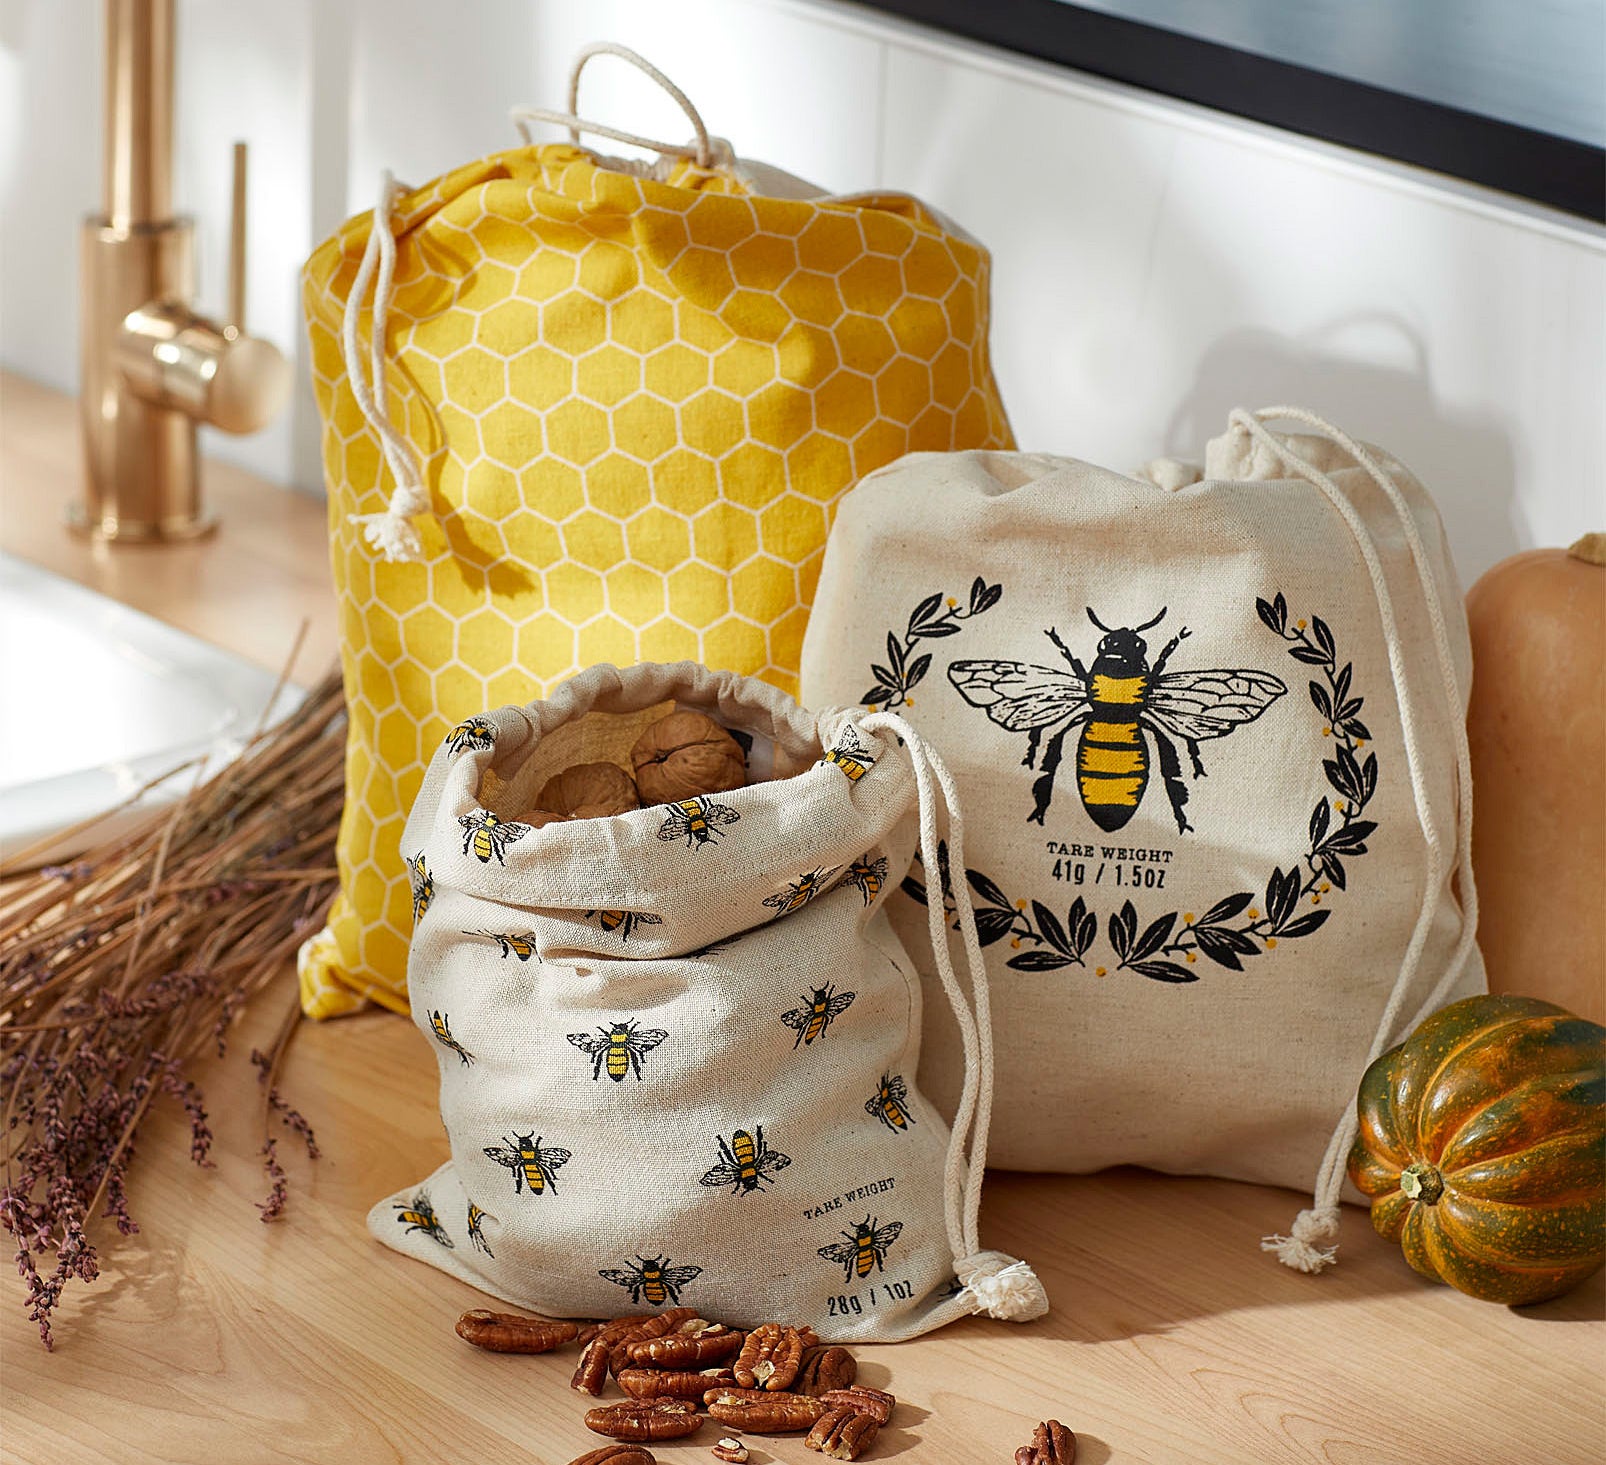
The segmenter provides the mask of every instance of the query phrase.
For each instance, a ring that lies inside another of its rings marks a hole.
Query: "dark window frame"
[[[1606,149],[1139,22],[1052,0],[858,0],[862,4],[1013,51],[1304,135],[1438,172],[1598,222],[1606,222]]]

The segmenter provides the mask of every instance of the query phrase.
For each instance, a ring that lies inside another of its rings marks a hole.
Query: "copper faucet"
[[[208,533],[215,524],[202,507],[196,424],[204,422],[232,433],[256,432],[273,418],[289,394],[291,368],[276,347],[244,331],[246,146],[235,143],[227,322],[220,324],[191,310],[195,279],[192,220],[171,213],[174,34],[174,0],[107,0],[104,212],[87,218],[82,234],[80,398],[87,474],[84,502],[69,513],[74,529],[105,540],[182,540]]]

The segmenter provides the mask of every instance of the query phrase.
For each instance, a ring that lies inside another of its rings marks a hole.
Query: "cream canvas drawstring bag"
[[[833,531],[803,658],[804,701],[896,710],[949,762],[973,816],[964,862],[950,857],[941,873],[950,909],[970,893],[987,959],[1000,1055],[990,1156],[1001,1167],[1085,1172],[1120,1163],[1314,1189],[1314,1203],[1270,1249],[1305,1271],[1331,1261],[1357,1085],[1368,1063],[1443,1003],[1484,989],[1470,861],[1470,784],[1464,718],[1471,660],[1459,589],[1432,501],[1403,466],[1298,409],[1233,413],[1228,431],[1209,445],[1204,472],[1167,460],[1132,478],[1068,458],[984,452],[912,455],[864,480],[844,501]],[[953,1025],[929,1003],[921,1086],[942,1109],[960,1094],[962,1040]],[[888,907],[900,933],[927,920],[925,883],[912,880]],[[1311,435],[1280,436],[1265,424],[1282,417],[1307,424]],[[911,503],[931,533],[911,533]]]
[[[508,1302],[557,1316],[599,1317],[677,1304],[734,1324],[810,1323],[824,1339],[895,1341],[974,1312],[1023,1321],[1047,1311],[1040,1284],[1026,1265],[978,1245],[978,1215],[991,1111],[992,1040],[981,950],[962,901],[957,919],[973,982],[974,1007],[955,976],[939,901],[932,903],[933,974],[953,1014],[965,1065],[952,1132],[916,1087],[922,986],[881,908],[911,863],[915,830],[934,849],[945,809],[947,847],[963,847],[958,807],[944,767],[899,717],[854,710],[812,716],[766,683],[686,664],[595,668],[563,684],[545,701],[487,712],[458,728],[435,756],[404,833],[417,914],[409,973],[415,1018],[440,1057],[441,1108],[453,1158],[425,1180],[376,1204],[368,1220],[375,1237]],[[516,818],[550,776],[578,761],[620,760],[648,723],[675,709],[702,711],[751,743],[749,786],[697,800],[535,828]]]

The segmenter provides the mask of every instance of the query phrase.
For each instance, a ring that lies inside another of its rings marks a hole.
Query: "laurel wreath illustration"
[[[1003,595],[1002,585],[989,585],[979,575],[971,585],[966,609],[960,609],[958,600],[938,592],[925,597],[911,614],[902,640],[892,629],[886,633],[887,663],[874,663],[870,669],[876,682],[860,699],[872,712],[914,704],[909,692],[926,677],[932,661],[931,653],[913,654],[919,641],[943,638],[959,634],[964,621],[980,615],[995,606]]]
[[[1275,949],[1279,942],[1309,936],[1321,927],[1329,917],[1328,895],[1347,886],[1346,860],[1365,855],[1377,821],[1363,817],[1376,792],[1378,773],[1376,754],[1363,751],[1372,734],[1360,717],[1364,699],[1352,694],[1353,663],[1338,666],[1336,644],[1329,626],[1318,616],[1289,625],[1286,599],[1279,591],[1271,601],[1256,599],[1258,618],[1283,641],[1288,655],[1320,673],[1307,684],[1311,701],[1324,720],[1323,737],[1332,739],[1333,754],[1321,763],[1334,797],[1324,794],[1310,812],[1307,851],[1288,870],[1274,865],[1259,899],[1253,890],[1229,894],[1201,914],[1172,910],[1141,926],[1135,903],[1129,900],[1106,921],[1106,934],[1119,970],[1166,983],[1198,981],[1197,958],[1239,972],[1245,961]],[[982,946],[1009,940],[1016,952],[1005,965],[1021,972],[1047,972],[1087,964],[1086,957],[1098,935],[1099,918],[1079,895],[1062,918],[1041,901],[1011,900],[997,882],[978,870],[966,869]],[[939,844],[938,861],[946,908],[954,908],[946,847]],[[925,904],[923,884],[912,875],[901,884],[905,893]],[[1109,975],[1108,967],[1096,967],[1097,976]]]

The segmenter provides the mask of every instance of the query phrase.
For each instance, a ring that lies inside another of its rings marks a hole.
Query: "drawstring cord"
[[[415,448],[390,419],[386,387],[385,342],[396,250],[391,217],[397,186],[391,174],[384,170],[366,248],[345,307],[342,324],[342,340],[347,377],[360,412],[378,436],[395,487],[384,512],[348,515],[348,520],[361,528],[364,538],[390,562],[419,561],[423,559],[422,543],[413,519],[430,511],[430,501]],[[370,375],[365,379],[359,343],[360,312],[371,281],[374,285],[370,335]]]
[[[964,879],[963,822],[952,778],[942,761],[908,722],[893,713],[875,713],[858,722],[865,732],[888,730],[904,742],[916,778],[921,849],[925,867],[928,920],[935,967],[958,1024],[965,1057],[965,1080],[948,1145],[944,1184],[946,1228],[958,1278],[975,1311],[1005,1320],[1026,1322],[1047,1313],[1049,1304],[1042,1284],[1029,1265],[1004,1253],[980,1249],[979,1217],[992,1108],[994,1054],[988,982],[971,900]],[[959,984],[951,956],[939,849],[938,792],[947,813],[949,866],[960,875],[951,881],[956,915],[969,968],[974,1009]]]
[[[1414,519],[1397,485],[1363,446],[1316,415],[1300,408],[1276,407],[1253,413],[1235,409],[1229,419],[1297,475],[1320,490],[1348,525],[1366,565],[1382,621],[1415,805],[1427,848],[1427,873],[1422,906],[1369,1052],[1368,1064],[1440,1006],[1460,975],[1476,939],[1477,903],[1471,865],[1471,774],[1469,744],[1447,624],[1427,553]],[[1442,975],[1409,1023],[1399,1026],[1400,1011],[1413,985],[1445,875],[1445,847],[1426,790],[1415,714],[1409,697],[1404,657],[1392,602],[1374,540],[1362,517],[1330,477],[1293,451],[1263,425],[1267,420],[1295,420],[1314,428],[1350,455],[1386,495],[1405,534],[1429,617],[1455,742],[1458,795],[1456,862],[1464,920],[1456,948]],[[1311,1207],[1300,1211],[1287,1235],[1265,1236],[1260,1245],[1294,1270],[1317,1274],[1336,1259],[1334,1240],[1339,1228],[1341,1191],[1358,1123],[1354,1104],[1350,1102],[1333,1133],[1319,1167]]]

